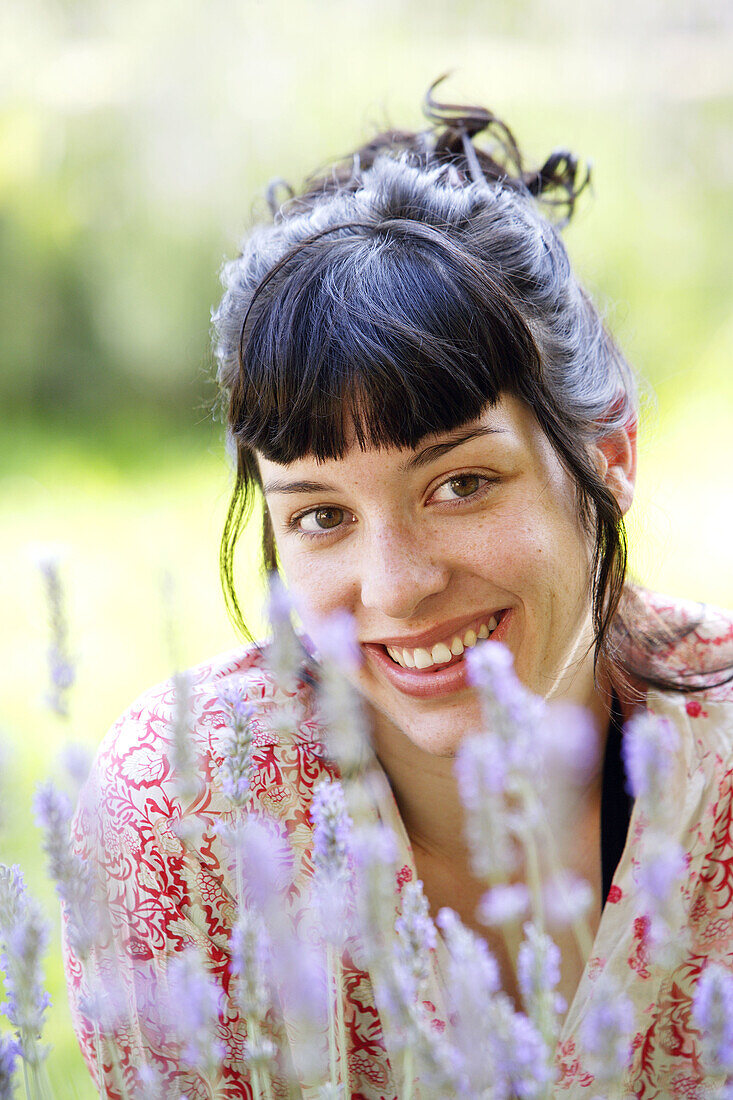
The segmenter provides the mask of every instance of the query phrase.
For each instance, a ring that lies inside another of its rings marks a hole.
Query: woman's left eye
[[[431,500],[448,501],[454,501],[458,499],[466,499],[476,495],[490,480],[477,474],[468,473],[453,476],[441,484],[432,495]]]

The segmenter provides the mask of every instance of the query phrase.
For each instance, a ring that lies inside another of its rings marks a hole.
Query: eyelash
[[[434,494],[444,486],[460,479],[474,476],[480,479],[482,483],[476,492],[467,497],[459,498],[449,502],[441,502],[442,507],[453,508],[482,498],[500,479],[496,477],[492,478],[469,470],[461,473],[452,475],[435,487]],[[286,522],[286,530],[295,534],[302,539],[310,541],[327,539],[342,531],[345,524],[331,530],[325,530],[320,534],[302,530],[298,525],[303,518],[328,506],[324,504],[317,507],[308,509],[293,516]]]

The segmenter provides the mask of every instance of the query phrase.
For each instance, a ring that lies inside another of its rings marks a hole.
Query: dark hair
[[[577,487],[578,513],[594,544],[590,581],[596,654],[614,656],[611,627],[623,593],[627,559],[625,529],[618,503],[590,460],[589,445],[602,436],[634,421],[637,411],[636,379],[599,314],[573,274],[560,233],[588,179],[569,151],[554,152],[537,171],[528,170],[510,129],[486,109],[436,103],[432,86],[425,101],[430,127],[418,133],[386,131],[314,179],[277,209],[271,187],[272,224],[257,226],[245,241],[241,255],[223,268],[225,294],[213,318],[228,439],[236,454],[236,481],[222,539],[220,562],[224,591],[233,620],[246,632],[233,583],[233,552],[260,481],[255,452],[284,465],[309,454],[321,459],[341,457],[347,449],[346,430],[352,424],[360,445],[413,447],[428,434],[448,431],[475,418],[505,392],[527,403]],[[273,533],[265,506],[263,545],[266,568],[277,568]]]

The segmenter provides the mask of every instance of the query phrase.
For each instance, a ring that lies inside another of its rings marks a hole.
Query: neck
[[[445,857],[461,867],[468,865],[469,856],[464,837],[463,810],[455,776],[453,757],[438,756],[418,747],[383,715],[375,715],[373,725],[373,735],[376,754],[388,778],[402,819],[411,842],[433,855]]]
[[[470,861],[468,848],[464,838],[464,814],[454,770],[454,758],[436,755],[417,746],[383,714],[372,711],[372,727],[375,752],[387,776],[411,843],[432,856],[449,862],[457,873],[468,869]],[[610,714],[611,685],[608,677],[602,676],[598,685],[593,684],[591,669],[590,679],[578,671],[570,684],[557,685],[547,701],[559,700],[582,705],[590,712],[599,734],[598,763],[582,790],[575,785],[566,792],[572,817],[581,817],[600,797],[602,778],[602,762]],[[586,681],[586,691],[582,691],[581,678]],[[555,792],[562,801],[564,792]]]

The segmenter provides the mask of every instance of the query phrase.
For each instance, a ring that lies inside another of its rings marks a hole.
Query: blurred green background
[[[419,126],[421,98],[432,79],[450,69],[445,98],[485,103],[509,121],[532,161],[563,145],[594,162],[594,194],[585,196],[566,237],[575,264],[648,387],[641,430],[638,499],[628,523],[635,574],[646,583],[669,592],[733,606],[731,573],[733,424],[731,256],[733,252],[733,7],[724,0],[617,0],[599,5],[577,0],[271,0],[175,0],[3,0],[0,28],[0,616],[0,737],[2,741],[0,859],[22,862],[30,885],[58,924],[29,804],[35,781],[59,771],[58,752],[70,739],[94,746],[119,712],[143,689],[168,675],[172,663],[161,577],[173,576],[176,659],[189,665],[239,643],[225,616],[218,585],[217,548],[230,485],[219,425],[213,421],[209,317],[219,295],[218,270],[253,220],[264,215],[263,189],[276,174],[298,183],[309,171],[387,124]],[[33,555],[49,543],[62,551],[71,637],[79,674],[70,722],[57,721],[44,710],[46,614]],[[56,1095],[90,1096],[91,1089],[68,1022],[56,937],[48,956],[50,1068]],[[256,629],[261,618],[254,530],[239,552],[242,603]]]

